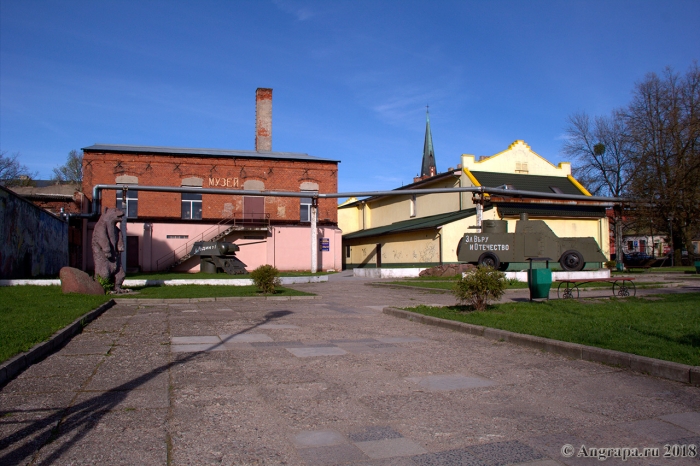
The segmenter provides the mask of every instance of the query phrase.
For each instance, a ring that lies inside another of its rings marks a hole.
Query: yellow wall
[[[339,205],[337,210],[338,218],[338,225],[344,235],[362,229],[361,218],[361,206],[352,206],[341,208],[345,205],[358,200],[355,198],[351,198]]]
[[[382,264],[421,263],[436,263],[440,261],[439,236],[433,231],[421,231],[419,232],[410,232],[365,239],[347,240],[345,244],[349,244],[351,249],[351,257],[346,259],[347,264],[354,266],[362,265],[376,266],[376,244],[382,244]]]

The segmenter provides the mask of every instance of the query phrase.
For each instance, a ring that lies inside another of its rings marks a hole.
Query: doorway
[[[127,261],[126,265],[128,270],[139,269],[139,236],[127,236]]]

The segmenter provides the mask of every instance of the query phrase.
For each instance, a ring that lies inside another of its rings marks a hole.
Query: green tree
[[[53,169],[53,176],[52,180],[58,182],[68,182],[78,184],[81,189],[82,187],[82,181],[83,175],[82,164],[83,156],[82,152],[78,152],[77,150],[71,150],[68,155],[67,162],[63,165]]]

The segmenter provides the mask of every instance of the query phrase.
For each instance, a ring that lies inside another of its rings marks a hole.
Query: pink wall
[[[270,230],[256,231],[234,232],[222,240],[234,242],[240,246],[240,251],[235,255],[245,263],[249,271],[261,265],[270,264],[283,271],[307,271],[311,269],[310,238],[310,230],[308,226],[273,226]],[[186,245],[189,251],[194,241],[200,241],[204,232],[208,238],[214,233],[211,224],[158,223],[128,222],[126,235],[139,237],[139,261],[142,271],[146,272],[164,268],[165,263],[170,263],[170,253]],[[330,251],[320,251],[319,244],[317,269],[321,271],[342,269],[342,232],[336,227],[318,227],[318,238],[328,238]],[[199,268],[199,258],[194,256],[176,269],[180,271],[198,272]],[[91,227],[87,245],[88,266],[92,266],[91,241]],[[187,236],[188,238],[173,238],[173,236]]]

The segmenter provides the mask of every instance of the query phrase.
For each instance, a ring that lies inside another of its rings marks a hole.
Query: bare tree
[[[587,114],[580,113],[570,116],[566,130],[567,138],[562,151],[573,158],[573,174],[592,194],[597,195],[619,197],[625,193],[630,183],[630,175],[633,165],[630,155],[630,145],[625,135],[624,123],[619,112],[615,110],[610,117],[599,116],[591,120]]]
[[[692,238],[700,229],[700,136],[700,69],[696,62],[683,77],[668,67],[661,77],[651,72],[636,86],[632,101],[624,114],[625,125],[631,146],[631,157],[635,167],[630,186],[630,195],[639,202],[637,210],[638,214],[669,234],[678,264],[681,258],[681,246],[685,246],[692,259],[693,253]]]
[[[76,150],[70,150],[66,163],[59,167],[53,168],[53,180],[57,182],[69,182],[77,184],[81,187],[83,174],[82,167],[83,153]]]
[[[19,160],[19,152],[9,156],[8,157],[6,152],[0,152],[0,184],[7,186],[17,186],[30,184],[32,180],[38,175],[34,172],[30,172],[28,168],[24,165],[20,164]]]
[[[566,130],[567,137],[562,151],[573,158],[572,174],[594,195],[621,197],[627,192],[630,184],[633,165],[630,154],[630,142],[625,136],[625,128],[621,113],[615,110],[609,117],[599,116],[592,119],[585,113],[580,113],[570,116]],[[615,235],[615,250],[618,267],[622,268],[622,242],[623,230],[627,227],[623,224],[625,216],[620,205],[615,208],[613,223]]]

